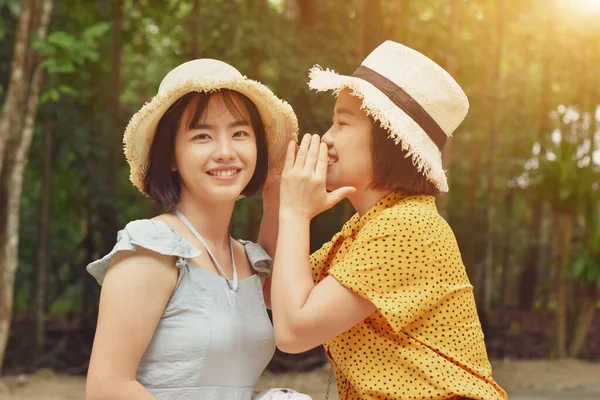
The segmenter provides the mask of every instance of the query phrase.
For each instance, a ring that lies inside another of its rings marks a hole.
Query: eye
[[[234,133],[233,137],[235,138],[239,138],[246,137],[250,136],[248,132],[244,131],[238,131]]]
[[[194,135],[194,140],[208,140],[212,138],[207,134],[203,133],[202,133],[195,136]]]
[[[337,124],[337,125],[341,127],[345,126],[349,125],[348,124],[342,121],[338,121]]]

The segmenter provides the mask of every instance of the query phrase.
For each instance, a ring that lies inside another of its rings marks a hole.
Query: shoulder
[[[112,278],[116,278],[127,286],[133,285],[147,285],[151,287],[159,287],[168,286],[174,288],[177,278],[177,268],[174,255],[161,254],[143,247],[138,247],[135,252],[127,251],[122,251],[115,254],[111,259],[107,268],[103,273],[102,277],[103,283],[110,281]]]
[[[160,220],[141,219],[129,222],[117,235],[117,241],[111,252],[102,258],[91,263],[85,269],[101,284],[110,265],[124,262],[128,265],[133,264],[145,265],[149,263],[153,265],[157,263],[173,266],[182,267],[182,263],[177,261],[199,256],[202,252],[187,241],[166,223]]]
[[[408,196],[392,206],[382,211],[366,224],[363,230],[367,233],[372,234],[377,231],[388,234],[394,234],[410,232],[417,233],[437,222],[442,218],[437,211],[435,204],[435,198],[432,196]]]

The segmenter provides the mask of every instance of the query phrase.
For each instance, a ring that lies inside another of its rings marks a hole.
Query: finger
[[[303,138],[300,147],[296,156],[296,160],[293,166],[299,169],[303,169],[307,156],[311,139],[311,135],[310,134],[306,134]]]
[[[331,192],[327,194],[327,199],[326,204],[328,208],[331,208],[342,200],[357,191],[354,187],[342,187]]]
[[[296,144],[294,141],[290,141],[287,148],[285,161],[283,169],[283,172],[289,171],[293,168],[294,164],[296,148]]]
[[[328,152],[328,148],[326,143],[321,142],[319,146],[319,153],[316,171],[317,176],[321,179],[326,179],[327,169]]]
[[[320,143],[320,137],[317,135],[312,135],[306,161],[304,167],[304,169],[311,173],[315,172],[318,159],[319,155]]]

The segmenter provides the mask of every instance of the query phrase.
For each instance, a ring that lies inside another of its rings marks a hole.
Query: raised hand
[[[280,197],[280,214],[289,214],[311,218],[330,208],[355,191],[354,187],[343,187],[331,192],[327,192],[326,188],[327,162],[327,145],[321,142],[319,136],[306,134],[303,138],[296,154],[296,144],[291,141],[288,147],[281,180]]]

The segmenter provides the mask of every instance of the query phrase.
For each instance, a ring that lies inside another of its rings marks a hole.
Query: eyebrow
[[[356,116],[356,114],[352,111],[350,109],[344,108],[338,108],[337,110],[336,108],[336,113],[339,114],[346,114],[352,116]]]
[[[190,126],[190,128],[196,129],[207,130],[212,130],[216,129],[216,125],[211,124],[207,124],[195,123]],[[233,122],[228,125],[228,128],[242,127],[246,127],[250,125],[247,121],[243,120],[239,120],[234,122]]]

